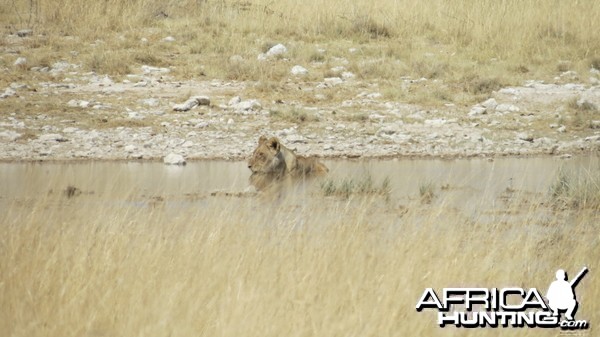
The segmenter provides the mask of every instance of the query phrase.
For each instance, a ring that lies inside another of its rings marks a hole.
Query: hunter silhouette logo
[[[495,327],[536,327],[568,329],[572,330],[589,328],[589,321],[573,319],[578,307],[575,289],[578,284],[588,272],[588,268],[584,267],[569,283],[566,271],[559,269],[555,274],[556,278],[550,285],[546,295],[547,302],[536,288],[523,289],[518,287],[504,288],[442,288],[441,299],[433,288],[426,288],[416,305],[416,309],[419,313],[424,309],[437,309],[437,322],[441,328],[450,325],[467,328]],[[559,319],[564,311],[565,320]]]
[[[575,287],[588,271],[588,270],[585,266],[576,277],[570,282],[567,281],[567,275],[564,270],[560,269],[556,272],[556,280],[551,283],[547,293],[548,305],[552,310],[554,316],[559,316],[561,311],[566,311],[565,316],[567,320],[572,320],[578,306],[575,293]]]

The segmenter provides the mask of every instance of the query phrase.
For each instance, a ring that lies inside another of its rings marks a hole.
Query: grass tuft
[[[435,191],[436,185],[432,182],[424,182],[419,185],[419,194],[421,202],[427,204],[431,203],[432,201],[435,197],[436,196]]]
[[[390,177],[386,177],[379,186],[375,184],[371,175],[372,174],[367,174],[363,177],[358,179],[353,178],[343,179],[339,181],[328,179],[321,183],[321,190],[324,196],[339,196],[344,198],[348,198],[353,195],[380,195],[388,198],[391,192]]]
[[[580,174],[576,174],[561,170],[558,174],[554,182],[550,187],[549,196],[551,201],[556,207],[563,208],[600,210],[600,172],[595,172],[587,171]]]

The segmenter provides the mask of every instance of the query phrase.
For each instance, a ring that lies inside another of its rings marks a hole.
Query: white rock
[[[487,108],[482,106],[476,105],[477,106],[473,106],[468,114],[468,116],[473,116],[486,114],[487,110]]]
[[[425,120],[424,123],[425,125],[432,126],[441,126],[447,123],[447,120],[442,118],[438,119]]]
[[[56,73],[63,72],[67,71],[72,65],[65,61],[58,61],[53,64],[51,69],[50,72]]]
[[[565,126],[563,125],[559,127],[558,126],[557,131],[561,133],[565,133],[567,130]]]
[[[0,99],[2,99],[10,97],[16,95],[16,91],[10,88],[8,88],[1,94],[0,95]]]
[[[166,42],[175,42],[176,40],[175,38],[171,36],[168,36],[164,38],[163,41]]]
[[[500,104],[498,105],[497,105],[495,110],[500,113],[519,112],[520,110],[520,108],[514,105],[510,104]]]
[[[231,119],[228,119],[227,124],[230,125],[234,124],[235,123],[233,119],[229,118]]]
[[[346,69],[344,66],[338,66],[330,68],[330,71],[337,74],[341,73],[347,70]]]
[[[138,82],[133,85],[135,87],[146,87],[149,83],[147,81],[143,81],[143,80]]]
[[[332,77],[328,78],[324,78],[324,83],[331,86],[335,86],[343,83],[343,80],[339,77]]]
[[[344,73],[343,71],[341,75],[343,79],[351,79],[356,77],[356,75],[355,74],[351,72],[345,71]]]
[[[207,96],[202,95],[198,96],[193,96],[192,98],[197,100],[198,104],[199,105],[204,106],[202,105],[206,106],[210,105],[210,98]]]
[[[124,151],[128,153],[131,153],[135,151],[136,149],[137,148],[133,145],[128,145],[124,147]]]
[[[151,107],[157,107],[159,104],[159,100],[155,98],[149,98],[147,99],[143,99],[139,102],[141,102],[141,104]]]
[[[373,93],[371,93],[365,96],[368,98],[371,99],[378,99],[384,96],[381,93],[377,92]]]
[[[233,108],[237,111],[241,111],[258,110],[262,108],[262,106],[259,101],[255,99],[250,99],[252,100],[248,100],[242,101],[234,105]]]
[[[277,44],[269,49],[266,53],[267,58],[268,57],[272,57],[285,54],[287,52],[287,48],[282,44]]]
[[[241,100],[240,96],[235,96],[229,100],[228,104],[229,106],[233,106],[241,102]]]
[[[73,99],[72,99],[67,102],[67,106],[72,107],[78,107],[79,105],[79,100]]]
[[[171,69],[167,68],[157,67],[145,65],[142,65],[141,68],[142,72],[146,74],[157,73],[169,73]]]
[[[401,129],[399,125],[394,124],[390,124],[382,127],[376,132],[376,136],[380,136],[379,137],[387,135],[391,135],[402,132],[401,131]]]
[[[79,129],[75,127],[67,127],[63,129],[63,133],[74,133],[78,131]]]
[[[38,140],[44,142],[62,142],[67,140],[60,134],[43,134],[38,137]]]
[[[485,101],[480,105],[486,108],[491,110],[495,109],[498,105],[497,101],[493,98],[489,98],[489,99]]]
[[[22,37],[31,36],[33,34],[33,30],[29,29],[23,29],[16,32],[16,34],[17,36]]]
[[[128,113],[128,118],[137,120],[141,120],[145,117],[138,112],[136,111],[131,111],[129,112]]]
[[[176,104],[173,106],[173,110],[176,111],[188,111],[195,107],[199,105],[197,100],[195,98],[191,98],[181,104]]]
[[[305,68],[299,65],[295,65],[297,66],[292,67],[291,72],[292,75],[298,76],[302,76],[308,74],[308,70]]]
[[[15,60],[14,65],[16,67],[25,67],[27,63],[27,59],[24,57],[19,57]]]
[[[579,108],[586,107],[588,107],[592,109],[592,110],[596,110],[596,108],[595,104],[587,99],[583,98],[579,98],[576,103]]]
[[[503,88],[499,90],[500,93],[510,95],[517,95],[519,94],[519,90],[515,88]]]
[[[20,137],[22,135],[18,133],[10,130],[8,130],[6,131],[0,132],[0,140],[13,141],[14,141]]]
[[[530,135],[524,132],[517,134],[517,139],[529,142],[533,142],[534,140],[534,138]]]
[[[169,165],[185,165],[186,163],[185,158],[179,154],[171,153],[169,154],[163,158],[163,163]]]

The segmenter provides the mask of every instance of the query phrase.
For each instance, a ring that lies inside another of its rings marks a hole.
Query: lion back
[[[301,175],[319,175],[327,173],[330,170],[326,166],[315,158],[309,158],[301,156],[297,156],[296,160],[297,160],[295,173]]]

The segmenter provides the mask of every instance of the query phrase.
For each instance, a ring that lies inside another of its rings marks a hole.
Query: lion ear
[[[280,144],[279,140],[275,137],[274,137],[269,140],[268,146],[273,149],[277,152],[280,150]]]
[[[259,138],[258,143],[260,145],[268,140],[267,139],[264,135],[263,136],[262,134]]]

